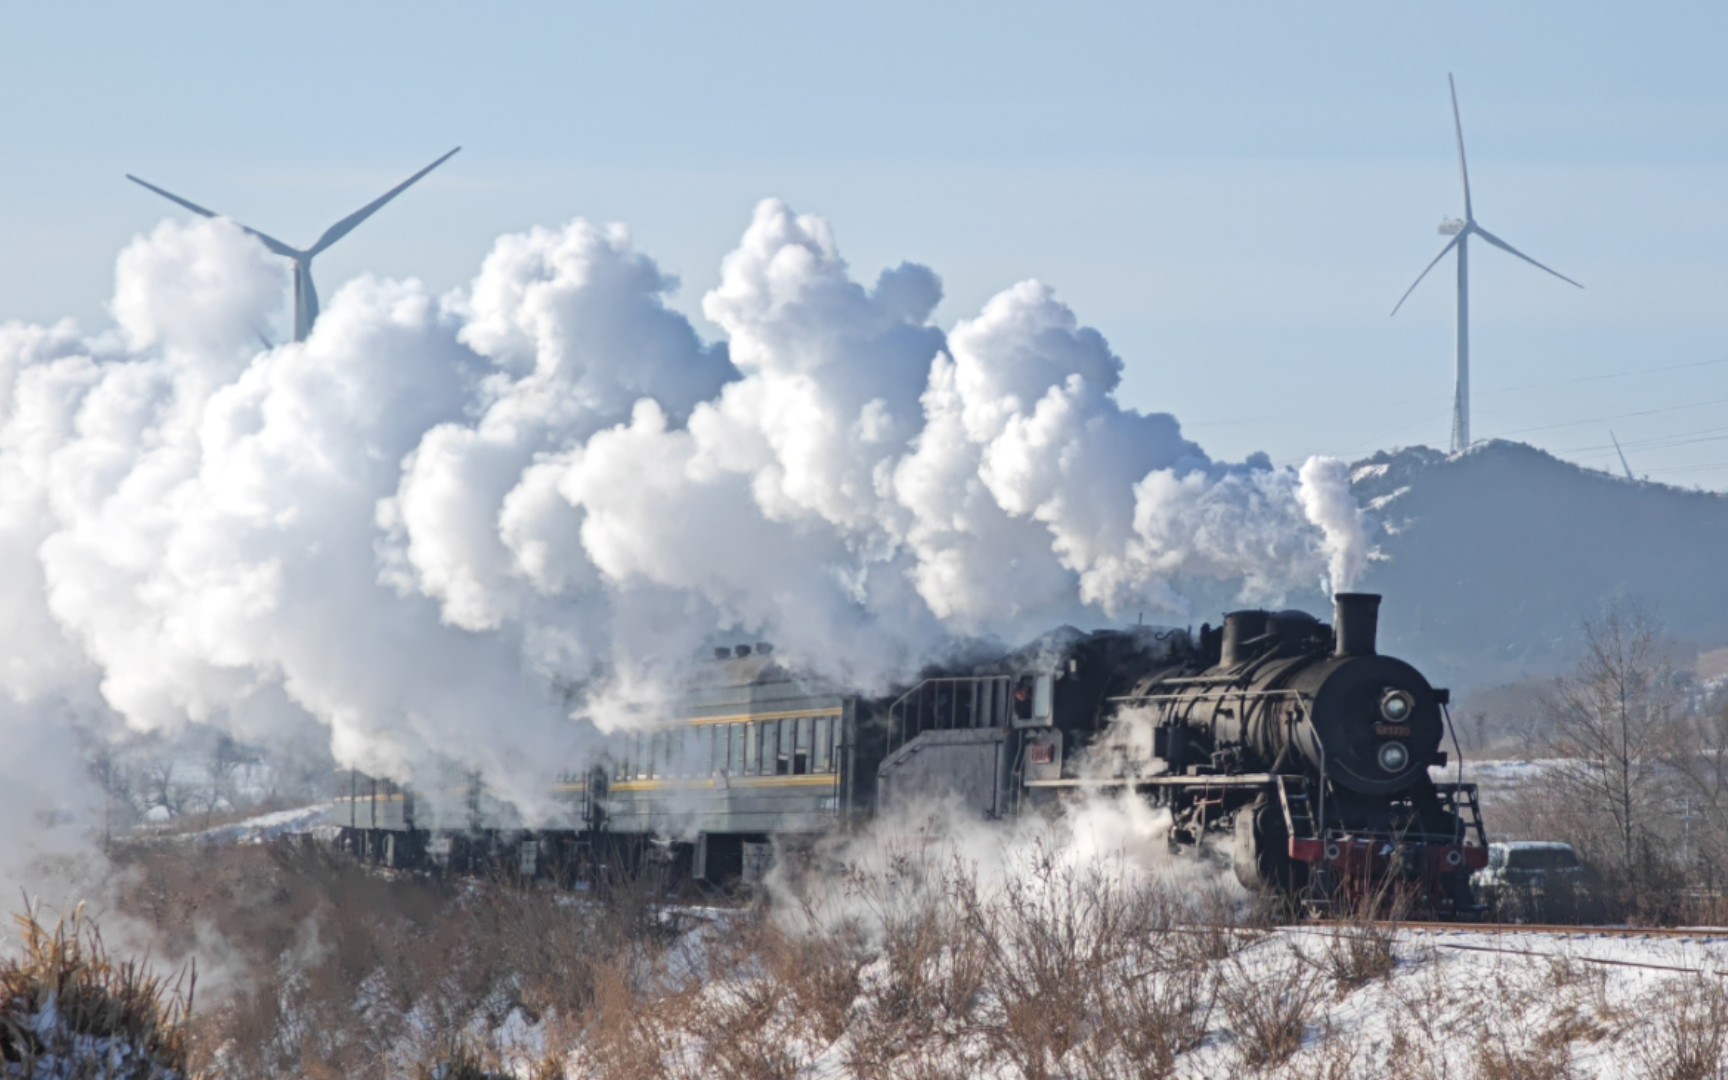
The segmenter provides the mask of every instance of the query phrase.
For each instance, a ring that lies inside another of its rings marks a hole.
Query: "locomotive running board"
[[[1049,788],[1180,787],[1258,787],[1273,783],[1273,774],[1240,774],[1236,775],[1174,776],[1159,776],[1135,778],[1096,779],[1068,778],[1025,781],[1024,786],[1031,788]]]

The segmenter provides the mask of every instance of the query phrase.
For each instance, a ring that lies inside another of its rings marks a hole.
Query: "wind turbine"
[[[1629,480],[1635,480],[1626,458],[1620,445],[1612,430],[1609,431],[1610,436],[1626,477]]]
[[[1451,446],[1454,453],[1470,446],[1469,401],[1468,269],[1468,241],[1473,235],[1578,288],[1583,286],[1519,251],[1481,226],[1474,218],[1454,79],[1448,73],[1464,196],[1464,218],[1443,220],[1439,232],[1452,238],[1419,275],[1391,312],[1394,316],[1424,277],[1454,248],[1457,252],[1456,356],[1455,394]]]
[[[292,261],[294,269],[294,341],[302,341],[307,337],[319,313],[318,299],[311,275],[312,260],[405,190],[459,151],[458,146],[440,157],[370,203],[332,225],[308,249],[297,249],[248,226],[240,225],[242,229],[259,240],[269,250]],[[127,179],[201,216],[216,218],[221,215],[128,173]]]

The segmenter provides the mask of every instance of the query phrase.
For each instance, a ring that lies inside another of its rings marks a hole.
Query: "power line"
[[[1620,446],[1628,448],[1658,449],[1700,442],[1716,441],[1728,436],[1715,433],[1728,432],[1728,427],[1718,426],[1709,428],[1650,437],[1644,439],[1623,441]],[[1611,444],[1592,444],[1585,446],[1555,449],[1550,452],[1561,454],[1605,453],[1613,448]]]
[[[1564,379],[1522,384],[1480,391],[1485,394],[1499,393],[1554,386],[1593,382],[1606,380],[1728,364],[1728,358],[1717,359],[1651,368],[1630,370],[1625,371]]]
[[[1728,398],[1717,398],[1704,401],[1610,415],[1563,423],[1536,426],[1499,432],[1496,437],[1559,429],[1576,426],[1671,412],[1719,404],[1728,403]]]
[[[1728,363],[1728,357],[1650,368],[1627,369],[1622,371],[1488,388],[1472,391],[1477,397],[1528,390],[1587,383],[1723,365]],[[1288,411],[1253,416],[1182,422],[1184,428],[1220,427],[1262,422],[1289,417]],[[1434,396],[1425,394],[1378,403],[1383,408],[1429,400]],[[1444,415],[1451,415],[1449,406]]]

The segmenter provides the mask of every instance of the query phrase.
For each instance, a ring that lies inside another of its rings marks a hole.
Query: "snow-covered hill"
[[[1703,649],[1728,645],[1728,496],[1627,479],[1578,467],[1524,444],[1492,439],[1456,456],[1421,447],[1380,453],[1353,466],[1353,491],[1376,525],[1374,542],[1385,558],[1374,561],[1361,587],[1386,594],[1381,644],[1457,685],[1479,685],[1565,668],[1575,659],[1580,619],[1617,595],[1648,603],[1670,633]]]

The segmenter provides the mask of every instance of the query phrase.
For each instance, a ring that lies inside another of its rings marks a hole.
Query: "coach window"
[[[815,717],[814,722],[814,735],[812,761],[812,771],[820,773],[827,771],[829,761],[828,744],[830,721],[828,717]]]
[[[792,773],[799,775],[808,774],[811,770],[810,764],[813,717],[802,717],[794,721],[796,728],[796,742],[792,760]]]
[[[761,734],[761,724],[750,722],[743,725],[745,730],[744,774],[752,776],[757,774],[760,750]]]
[[[784,718],[774,724],[776,731],[776,753],[774,763],[774,775],[789,775],[791,770],[791,756],[793,744],[791,727],[792,721]]]
[[[729,747],[728,770],[730,775],[742,775],[745,758],[745,740],[746,724],[732,724],[728,726],[730,734]]]

